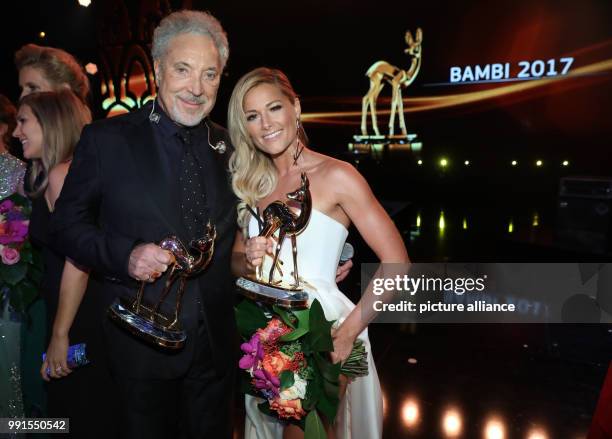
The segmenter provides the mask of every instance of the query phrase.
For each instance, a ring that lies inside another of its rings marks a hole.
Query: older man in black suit
[[[204,233],[208,221],[216,226],[217,238],[213,259],[203,274],[187,282],[180,319],[188,335],[185,346],[177,351],[158,349],[116,326],[109,319],[104,322],[113,375],[118,385],[118,403],[122,404],[121,432],[128,438],[205,437],[231,437],[231,412],[236,349],[230,262],[231,247],[235,234],[235,199],[228,181],[227,159],[231,151],[224,151],[221,142],[229,143],[225,130],[209,120],[208,116],[215,103],[221,75],[229,53],[227,38],[219,22],[205,12],[180,11],[166,17],[155,31],[152,48],[158,91],[157,101],[133,113],[93,123],[84,130],[54,214],[52,229],[59,247],[67,256],[104,276],[103,293],[113,297],[134,295],[137,281],[149,282],[145,297],[159,297],[172,256],[155,243],[172,233],[186,243]]]

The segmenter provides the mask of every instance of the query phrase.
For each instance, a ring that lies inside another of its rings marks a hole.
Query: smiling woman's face
[[[254,87],[246,93],[243,102],[243,110],[247,121],[246,128],[254,144],[261,150],[272,156],[278,156],[285,152],[290,145],[297,139],[297,122],[300,112],[300,104],[296,98],[295,104],[275,86],[271,84],[264,83]]]
[[[42,158],[43,144],[43,132],[40,124],[28,105],[20,105],[17,116],[17,126],[13,132],[13,136],[19,139],[22,145],[24,158],[29,159],[38,159]]]

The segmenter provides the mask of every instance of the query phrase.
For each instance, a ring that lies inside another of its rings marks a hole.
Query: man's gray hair
[[[207,12],[187,10],[181,10],[166,16],[155,30],[153,35],[152,50],[152,56],[154,61],[160,61],[166,53],[169,43],[173,38],[181,34],[192,33],[203,35],[211,37],[220,55],[221,66],[224,68],[229,56],[229,46],[226,33],[217,19]]]

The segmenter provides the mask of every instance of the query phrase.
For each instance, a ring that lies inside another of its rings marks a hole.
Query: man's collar
[[[177,135],[175,134],[183,129],[191,131],[198,136],[202,133],[202,129],[207,126],[205,117],[198,125],[191,127],[183,127],[182,125],[178,124],[171,119],[163,109],[157,97],[154,102],[150,117],[149,118],[153,124],[158,126],[162,135],[166,138]],[[159,117],[151,117],[155,115]],[[152,120],[156,118],[156,121]]]

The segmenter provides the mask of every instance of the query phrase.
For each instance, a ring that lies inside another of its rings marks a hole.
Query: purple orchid
[[[7,221],[11,221],[26,220],[26,217],[21,210],[11,210],[6,213],[6,217]]]
[[[280,382],[279,378],[270,373],[264,369],[258,369],[253,372],[254,382],[255,387],[263,393],[270,399],[269,396],[271,393],[274,397],[279,395]]]
[[[0,203],[0,214],[3,214],[13,209],[14,205],[15,205],[13,201],[7,199]]]
[[[0,244],[4,245],[14,243],[20,243],[26,240],[28,229],[28,221],[12,221],[7,223],[7,226],[3,235],[0,235]]]
[[[239,360],[239,367],[246,370],[250,369],[256,365],[259,361],[263,360],[264,356],[264,350],[259,338],[259,334],[254,334],[249,342],[241,344],[241,350],[246,354]]]

